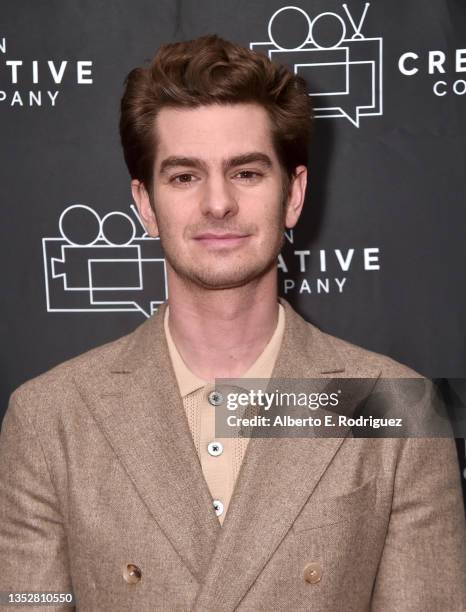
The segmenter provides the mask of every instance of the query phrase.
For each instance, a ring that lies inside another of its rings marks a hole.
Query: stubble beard
[[[186,283],[205,289],[216,290],[240,287],[257,280],[268,273],[272,269],[277,266],[277,259],[283,247],[285,238],[284,213],[280,218],[275,220],[275,230],[271,236],[266,239],[267,253],[263,254],[248,249],[248,245],[239,247],[237,259],[234,253],[216,253],[212,251],[208,256],[209,264],[205,264],[204,258],[199,261],[191,260],[176,247],[175,241],[171,239],[170,232],[159,226],[160,240],[167,262],[179,277]],[[223,259],[229,262],[224,265],[218,265]],[[242,252],[248,253],[244,258]]]

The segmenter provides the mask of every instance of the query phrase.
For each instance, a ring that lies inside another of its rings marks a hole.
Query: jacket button
[[[304,568],[304,580],[312,584],[318,583],[321,579],[322,573],[322,569],[320,564],[316,562],[312,562],[307,564]]]
[[[130,584],[134,584],[140,581],[142,577],[142,573],[139,567],[133,564],[128,564],[124,569],[123,576],[126,582]]]

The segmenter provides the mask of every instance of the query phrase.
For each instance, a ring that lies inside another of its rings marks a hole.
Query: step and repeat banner
[[[26,380],[79,353],[128,333],[152,314],[167,297],[164,257],[158,241],[147,236],[133,204],[118,135],[119,104],[127,72],[151,58],[160,44],[215,33],[289,66],[306,80],[314,102],[316,121],[311,147],[310,182],[304,212],[296,229],[286,233],[285,247],[277,263],[280,293],[305,317],[329,333],[390,356],[435,380],[450,403],[461,409],[466,402],[466,277],[465,273],[466,181],[466,5],[463,0],[356,1],[310,0],[292,2],[231,0],[194,2],[179,0],[79,0],[49,0],[45,2],[3,0],[0,10],[1,240],[1,418],[13,389]],[[456,440],[464,478],[465,440]]]

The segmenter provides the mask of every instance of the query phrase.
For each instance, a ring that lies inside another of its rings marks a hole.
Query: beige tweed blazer
[[[223,526],[219,525],[191,436],[169,357],[163,326],[164,305],[132,333],[72,359],[23,384],[12,394],[0,438],[0,592],[74,592],[77,610],[85,612],[190,612],[275,611],[354,612],[464,612],[466,608],[466,529],[454,440],[447,438],[354,438],[350,431],[343,437],[254,438],[250,441]],[[272,378],[358,377],[409,377],[417,374],[390,359],[325,334],[305,320],[282,298],[286,316],[284,336]]]

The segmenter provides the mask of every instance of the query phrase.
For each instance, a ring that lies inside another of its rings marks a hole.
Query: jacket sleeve
[[[11,397],[2,425],[0,440],[0,557],[1,561],[0,588],[1,593],[35,592],[72,593],[72,588],[67,553],[67,545],[63,518],[60,512],[58,501],[42,447],[26,411],[20,404],[16,392]],[[72,606],[32,606],[28,604],[27,610],[74,610]],[[0,606],[1,610],[16,610],[25,608],[15,606]]]
[[[433,612],[466,612],[466,530],[457,455],[454,438],[408,438],[404,440],[396,471],[391,516],[386,537],[385,546],[379,566],[372,598],[372,612],[419,612],[424,609]]]

